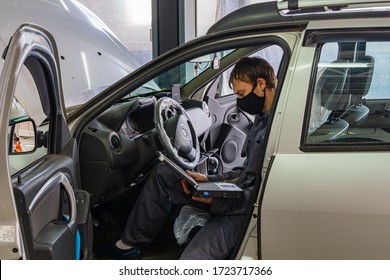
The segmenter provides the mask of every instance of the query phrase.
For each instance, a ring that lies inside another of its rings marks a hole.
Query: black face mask
[[[254,93],[255,85],[252,90],[249,94],[242,98],[237,98],[237,106],[242,110],[248,113],[253,115],[260,114],[262,115],[263,113],[262,111],[264,106],[265,100],[265,95],[264,97],[260,97]]]

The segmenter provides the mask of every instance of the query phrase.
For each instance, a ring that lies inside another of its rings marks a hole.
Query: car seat
[[[343,95],[344,94],[349,97],[348,102],[349,106],[340,116],[340,118],[348,122],[351,127],[361,126],[369,115],[369,108],[362,104],[363,97],[367,94],[370,88],[371,83],[374,69],[374,65],[375,61],[373,57],[368,55],[354,62],[352,67],[349,67],[345,84],[343,91]]]
[[[319,72],[315,89],[309,128],[309,135],[313,136],[307,140],[313,143],[318,143],[324,140],[329,140],[341,133],[345,133],[348,129],[349,125],[347,121],[339,119],[336,113],[340,106],[340,100],[342,96],[347,76],[348,67],[343,64],[349,62],[345,60],[336,60],[328,64],[328,66]],[[314,104],[316,102],[319,104]]]

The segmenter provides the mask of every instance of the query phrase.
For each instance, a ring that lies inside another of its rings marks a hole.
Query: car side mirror
[[[37,132],[35,122],[31,119],[25,119],[21,120],[10,122],[8,133],[9,131],[9,154],[14,154],[12,155],[31,153],[35,151],[37,147]]]

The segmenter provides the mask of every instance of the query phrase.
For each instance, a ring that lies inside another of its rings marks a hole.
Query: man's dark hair
[[[266,84],[267,88],[274,88],[276,85],[276,79],[274,70],[272,66],[265,59],[258,57],[242,57],[235,65],[230,75],[229,84],[231,87],[233,79],[248,83],[255,85],[258,78],[262,78],[266,80]]]

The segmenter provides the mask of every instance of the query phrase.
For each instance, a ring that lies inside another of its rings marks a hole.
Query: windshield
[[[168,71],[163,73],[134,91],[129,94],[126,98],[131,97],[143,95],[148,93],[170,91],[172,85],[178,85],[181,87],[187,84],[207,69],[212,68],[216,69],[219,68],[219,63],[221,59],[229,54],[235,50],[227,50],[221,52],[208,54],[188,61],[175,67]],[[156,85],[156,87],[151,87],[151,84]]]

